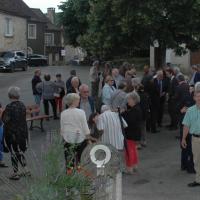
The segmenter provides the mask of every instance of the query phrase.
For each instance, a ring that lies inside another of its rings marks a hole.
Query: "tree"
[[[82,35],[87,31],[88,27],[87,14],[89,14],[90,7],[89,5],[89,1],[87,0],[68,0],[64,2],[59,6],[59,9],[63,12],[59,13],[59,18],[60,24],[64,26],[65,36],[66,42],[71,45],[75,46],[79,46],[80,45],[77,40]]]
[[[169,1],[161,0],[147,0],[141,1],[137,0],[133,1],[129,0],[115,0],[115,5],[118,14],[121,10],[121,24],[123,32],[133,38],[137,39],[139,40],[134,43],[140,47],[143,47],[147,45],[154,45],[156,40],[159,45],[155,52],[157,56],[156,62],[157,68],[161,67],[165,60],[165,56],[166,48],[170,48],[174,49],[180,55],[186,52],[186,49],[195,50],[200,47],[200,40],[199,36],[200,28],[200,5],[199,0],[167,0]],[[132,40],[127,37],[129,42]]]
[[[179,54],[185,53],[186,49],[195,50],[200,48],[200,0],[142,0],[100,0],[69,0],[64,4],[63,15],[63,21],[67,31],[68,40],[73,44],[80,45],[88,51],[103,57],[109,57],[124,54],[132,55],[135,49],[145,49],[156,42],[160,45],[156,49],[157,59],[157,67],[161,67],[164,62],[166,48],[172,48]],[[87,5],[85,11],[79,9],[84,5]],[[74,6],[68,6],[72,4]]]
[[[105,58],[109,58],[113,55],[116,55],[118,50],[120,38],[120,27],[116,25],[118,21],[117,17],[114,16],[112,8],[112,0],[100,0],[102,1],[95,0],[91,0],[89,1],[90,5],[90,12],[88,16],[88,19],[89,27],[87,31],[83,36],[79,38],[80,44],[84,46],[88,51],[97,56]]]

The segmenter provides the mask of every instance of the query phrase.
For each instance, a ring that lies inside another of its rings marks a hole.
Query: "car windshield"
[[[15,55],[11,52],[0,52],[0,58],[5,58],[3,59],[11,58]]]

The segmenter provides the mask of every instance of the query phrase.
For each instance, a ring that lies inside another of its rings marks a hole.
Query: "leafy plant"
[[[62,200],[66,199],[68,200],[72,199],[73,200],[78,198],[84,200],[90,200],[88,199],[81,198],[81,195],[88,192],[91,187],[91,183],[90,179],[83,174],[78,172],[74,170],[72,174],[66,174],[66,169],[64,159],[64,152],[63,143],[57,135],[59,135],[55,134],[52,139],[51,143],[48,147],[47,152],[43,156],[44,164],[43,168],[44,171],[43,176],[31,182],[29,190],[24,198],[17,196],[16,200]],[[73,156],[73,151],[72,154]]]

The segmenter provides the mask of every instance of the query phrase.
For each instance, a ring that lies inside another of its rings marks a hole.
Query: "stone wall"
[[[168,48],[166,55],[167,53],[168,58],[167,57],[165,58],[170,60],[166,60],[166,62],[167,62],[178,65],[179,67],[180,65],[181,70],[186,73],[188,73],[190,68],[190,51],[189,51],[184,55],[180,56],[176,55],[176,54],[173,50],[169,49]]]
[[[181,69],[182,71],[188,73],[190,68],[191,60],[190,51],[189,51],[184,55],[180,56],[176,55],[176,53],[171,49],[167,49],[166,52],[166,63],[169,63],[178,65]],[[153,69],[155,65],[155,58],[154,47],[151,46],[150,49],[150,65]]]
[[[198,64],[200,64],[200,49],[199,51],[193,52],[191,52],[191,65]]]
[[[88,172],[91,176],[93,180],[93,187],[94,191],[93,200],[122,200],[122,172],[121,174],[122,161],[120,155],[120,154],[113,146],[105,144],[99,143],[96,144],[88,145],[84,151],[82,155],[81,160],[82,166],[84,166],[84,170]],[[107,156],[100,146],[104,146],[104,147],[108,148],[111,153],[111,155],[110,160],[105,161]],[[98,167],[94,162],[94,160],[98,162],[105,162],[105,164],[102,168],[98,168]],[[97,148],[96,152],[91,153],[94,148]]]
[[[27,21],[25,18],[17,17],[1,13],[0,14],[0,51],[15,50],[24,50],[26,53],[27,47]],[[9,37],[6,37],[5,34],[5,19],[6,17],[11,18],[13,22],[13,36]]]

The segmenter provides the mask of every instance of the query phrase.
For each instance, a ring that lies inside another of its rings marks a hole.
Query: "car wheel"
[[[14,63],[13,65],[12,63],[9,70],[11,74],[12,72],[13,74],[15,67]]]
[[[27,71],[27,66],[26,66],[22,68],[23,71]]]
[[[41,66],[45,66],[45,61],[42,60],[41,62]]]
[[[25,71],[27,71],[27,67],[28,69],[27,63],[23,66],[22,70]]]

